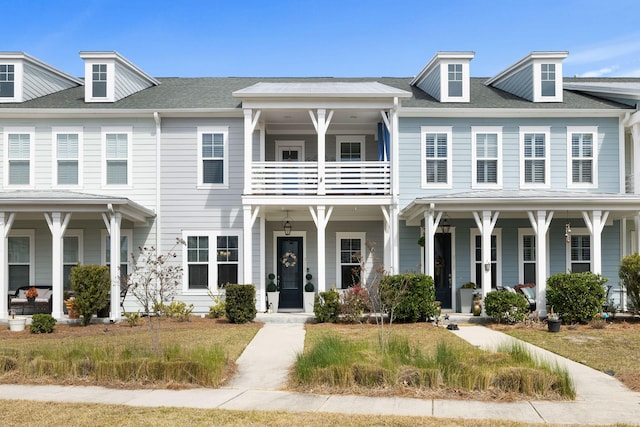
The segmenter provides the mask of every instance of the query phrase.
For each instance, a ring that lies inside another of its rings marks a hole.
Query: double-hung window
[[[502,184],[502,173],[501,168],[502,160],[501,156],[502,138],[502,129],[498,127],[477,128],[472,128],[473,160],[472,166],[473,184],[473,188],[500,187]]]
[[[597,162],[596,149],[595,145],[597,141],[597,127],[567,127],[568,161],[568,187],[581,188],[592,188],[597,186]]]
[[[463,97],[463,68],[462,64],[448,64],[448,97]]]
[[[541,187],[548,188],[550,184],[549,146],[550,132],[548,127],[525,128],[521,126],[520,130],[521,146],[521,187]]]
[[[536,283],[536,239],[532,229],[519,229],[519,256],[520,262],[519,279],[519,283]]]
[[[20,287],[34,285],[34,238],[35,234],[34,230],[12,230],[9,235],[8,239],[8,269],[9,291],[12,292],[16,290]]]
[[[241,233],[237,230],[222,230],[218,231],[190,231],[182,233],[186,243],[183,259],[183,267],[185,276],[184,285],[184,291],[214,291],[229,283],[239,283],[242,251],[241,244]]]
[[[32,186],[34,183],[34,137],[35,133],[33,128],[4,128],[5,156],[5,183],[11,186]]]
[[[338,284],[339,288],[345,289],[361,283],[361,266],[364,259],[364,255],[365,233],[337,233],[336,239],[338,248],[337,247],[338,260],[337,264],[339,270],[337,275],[339,282]]]
[[[571,234],[570,239],[570,245],[567,245],[569,253],[567,258],[570,264],[567,267],[570,272],[576,273],[590,271],[591,269],[591,238],[586,230],[582,230],[574,229]]]
[[[422,184],[423,188],[439,187],[450,188],[451,184],[451,172],[452,168],[451,161],[451,149],[452,127],[421,127],[421,150],[423,154],[422,175]]]
[[[197,132],[198,138],[198,185],[209,187],[226,187],[228,184],[228,127],[199,127]]]
[[[76,266],[83,263],[83,230],[77,230],[67,229],[63,238],[63,281],[64,291],[72,291],[72,286],[70,278],[71,269]]]
[[[133,231],[130,229],[121,229],[120,234],[120,278],[127,275],[132,272],[129,263],[131,256],[133,235]],[[102,230],[102,261],[103,265],[111,266],[111,238],[106,230]]]
[[[104,185],[111,186],[127,186],[131,184],[131,140],[132,132],[131,128],[103,128],[104,158],[105,158],[104,169]]]
[[[15,94],[15,66],[12,64],[0,64],[0,98],[14,98]]]
[[[365,140],[364,136],[359,136],[337,136],[336,139],[338,151],[338,159],[342,162],[351,162],[364,160],[364,144]]]
[[[77,186],[81,184],[80,182],[81,136],[81,128],[77,129],[73,129],[53,128],[54,154],[54,161],[53,165],[54,175],[54,185],[61,186]]]
[[[107,98],[107,64],[92,64],[92,98]]]
[[[556,64],[541,64],[541,95],[544,97],[556,97]]]

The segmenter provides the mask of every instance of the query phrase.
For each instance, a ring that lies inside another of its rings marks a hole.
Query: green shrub
[[[32,317],[32,322],[30,326],[30,331],[35,334],[40,333],[51,333],[54,331],[55,325],[57,321],[49,314],[34,314]]]
[[[214,305],[210,306],[209,309],[209,317],[212,318],[219,318],[225,316],[226,312],[226,304],[225,302],[220,300],[220,298],[216,296],[213,301]]]
[[[251,321],[255,318],[257,311],[255,305],[255,289],[254,285],[227,284],[226,289],[226,313],[227,317],[231,323],[246,323]]]
[[[546,292],[547,306],[553,307],[554,312],[559,314],[560,318],[566,323],[585,323],[593,319],[597,314],[601,312],[606,296],[604,285],[608,279],[590,272],[584,272],[580,273],[561,273],[553,275],[547,279],[547,288]]]
[[[371,312],[371,301],[369,293],[367,289],[359,285],[350,288],[345,291],[343,296],[343,300],[340,304],[340,312],[343,316],[343,320],[348,323],[360,323],[363,315]]]
[[[314,295],[314,312],[316,321],[320,323],[328,322],[337,323],[339,318],[340,310],[339,293],[334,289]]]
[[[71,268],[70,277],[74,292],[74,301],[75,309],[81,317],[81,323],[85,326],[89,324],[94,313],[105,306],[108,302],[109,291],[111,282],[109,267],[101,265],[81,265]]]
[[[521,294],[504,291],[494,291],[488,293],[484,299],[485,313],[498,322],[503,322],[512,324],[526,320],[529,307],[527,299]]]
[[[194,309],[193,303],[188,306],[182,301],[173,301],[169,304],[164,306],[164,312],[166,316],[175,319],[179,321],[188,321],[191,314]]]
[[[127,312],[123,313],[124,316],[129,326],[132,327],[137,326],[138,322],[140,321],[141,317],[140,311],[136,311],[138,312]]]
[[[640,312],[640,256],[637,252],[623,258],[619,270],[619,277],[621,281],[620,285],[625,289],[630,305],[636,313]]]
[[[435,292],[434,283],[432,277],[426,275],[413,273],[399,274],[401,275],[387,276],[383,277],[380,283],[379,289],[381,302],[388,314],[393,315],[394,319],[407,322],[416,322],[435,315],[437,309],[435,301]]]

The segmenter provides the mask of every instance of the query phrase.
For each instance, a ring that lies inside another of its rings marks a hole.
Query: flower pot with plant
[[[278,312],[279,300],[279,292],[278,287],[274,281],[275,276],[272,272],[268,276],[269,281],[266,288],[267,292],[267,313]]]
[[[562,322],[558,314],[553,312],[553,307],[551,307],[551,310],[547,318],[548,331],[551,332],[559,332],[561,327]]]
[[[39,294],[37,290],[34,286],[30,286],[25,293],[25,296],[30,304],[34,302],[36,297],[38,297]]]
[[[477,293],[474,293],[473,298],[473,303],[472,312],[474,316],[480,316],[482,312],[482,298],[481,294]]]
[[[9,310],[9,317],[8,322],[9,326],[9,330],[13,332],[17,332],[24,331],[26,323],[26,318],[21,316],[15,316],[15,310]]]
[[[315,287],[311,280],[313,276],[308,272],[305,277],[307,281],[304,287],[303,299],[304,311],[306,313],[313,313],[314,302],[315,294]]]

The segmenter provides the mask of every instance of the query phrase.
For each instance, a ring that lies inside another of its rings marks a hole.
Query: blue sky
[[[196,0],[167,1],[119,0],[13,0],[3,4],[3,24],[0,50],[25,52],[75,76],[83,75],[83,64],[78,51],[116,51],[154,77],[235,76],[335,76],[339,77],[382,76],[408,77],[417,74],[437,51],[473,51],[477,54],[471,64],[471,75],[477,77],[493,76],[532,51],[570,51],[564,66],[564,76],[640,76],[640,1],[634,0],[474,0],[362,0],[210,1]]]

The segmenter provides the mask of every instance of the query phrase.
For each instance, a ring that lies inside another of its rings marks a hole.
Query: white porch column
[[[433,206],[424,213],[425,232],[424,261],[423,259],[424,267],[424,274],[435,278],[434,251],[434,237],[442,215],[442,212],[438,212],[437,216],[434,216]]]
[[[638,123],[632,125],[631,128],[633,151],[633,190],[634,194],[640,194],[640,124]]]
[[[608,218],[609,212],[607,211],[603,213],[599,210],[595,210],[590,213],[585,211],[582,212],[583,218],[591,235],[591,248],[592,252],[591,271],[596,274],[602,274],[602,245],[601,234]]]
[[[243,277],[239,278],[239,282],[247,284],[253,283],[256,287],[257,301],[256,299],[257,309],[261,308],[260,299],[262,299],[264,305],[264,281],[258,281],[257,283],[254,281],[253,272],[254,261],[253,256],[253,226],[260,211],[260,207],[258,206],[253,208],[249,205],[243,205]]]
[[[8,265],[8,236],[14,220],[15,214],[11,213],[7,216],[5,212],[0,212],[0,275],[0,319],[8,319],[8,296],[9,288]]]
[[[317,109],[317,119],[313,111],[309,110],[309,114],[313,123],[317,133],[318,157],[317,165],[318,167],[318,195],[325,195],[325,179],[326,145],[326,133],[333,116],[333,111],[329,111],[328,116],[325,109]]]
[[[482,293],[484,298],[491,290],[491,266],[492,262],[491,255],[491,235],[498,218],[499,212],[495,212],[493,217],[491,211],[482,211],[482,219],[478,213],[474,211],[473,214],[478,228],[481,234],[481,244],[482,274]]]
[[[257,125],[260,115],[260,109],[254,115],[251,109],[244,109],[244,194],[248,195],[252,193],[251,168],[253,160],[253,133]]]
[[[383,216],[384,220],[383,255],[382,264],[385,271],[388,271],[389,266],[392,264],[392,253],[391,222],[391,218],[390,207],[384,206],[380,206]]]
[[[71,217],[70,213],[63,216],[60,212],[52,212],[50,216],[47,212],[44,215],[52,236],[52,311],[51,315],[56,319],[61,319],[63,315],[63,290],[64,286],[63,269],[63,241],[64,233]]]
[[[315,211],[312,205],[308,207],[317,228],[317,249],[318,265],[317,280],[318,292],[324,292],[326,289],[326,234],[325,236],[326,227],[333,211],[333,206],[329,207],[328,212],[325,205],[318,205]]]
[[[635,240],[636,238],[635,244],[636,252],[640,252],[640,213],[638,213],[638,214],[634,216],[635,232]]]
[[[121,288],[120,283],[121,278],[120,271],[121,258],[120,254],[121,240],[121,223],[122,217],[120,212],[115,212],[110,208],[110,215],[103,213],[103,219],[110,236],[110,260],[106,260],[110,263],[111,283],[110,310],[110,320],[113,322],[119,321],[121,316],[120,297]]]
[[[547,267],[547,236],[551,221],[553,217],[553,212],[550,212],[548,216],[545,211],[539,211],[533,212],[529,211],[528,214],[531,225],[535,233],[536,243],[535,247],[536,249],[536,308],[539,316],[546,316],[546,289]]]

